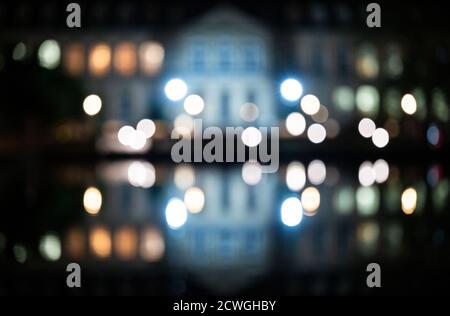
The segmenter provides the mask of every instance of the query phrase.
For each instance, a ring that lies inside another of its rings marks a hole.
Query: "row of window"
[[[154,42],[146,42],[142,43],[138,46],[132,42],[122,42],[113,47],[105,43],[99,43],[89,48],[87,52],[87,66],[85,59],[85,45],[80,42],[70,44],[65,48],[64,59],[64,64],[67,71],[72,75],[77,76],[82,74],[85,70],[86,66],[91,74],[97,77],[101,77],[110,73],[112,67],[119,74],[125,76],[130,76],[136,74],[139,66],[141,73],[148,75],[156,75],[160,70],[164,61],[165,52],[161,44]]]
[[[216,70],[226,72],[232,70],[254,71],[259,70],[264,66],[265,58],[265,51],[262,44],[258,41],[249,41],[242,44],[236,43],[230,40],[222,40],[216,43],[209,43],[208,41],[201,39],[194,39],[188,44],[187,51],[189,52],[188,63],[189,68],[195,71]]]
[[[324,41],[316,42],[312,44],[309,40],[301,41],[301,46],[297,47],[298,53],[299,63],[302,69],[309,72],[313,75],[319,76],[328,75],[333,67],[337,74],[342,77],[347,77],[351,75],[355,72],[360,78],[367,80],[373,80],[378,78],[382,73],[391,79],[395,79],[399,77],[403,74],[404,67],[402,50],[397,44],[388,45],[383,54],[383,63],[380,59],[381,52],[379,52],[373,44],[365,43],[360,46],[354,51],[344,43],[339,44],[332,50],[328,49]]]

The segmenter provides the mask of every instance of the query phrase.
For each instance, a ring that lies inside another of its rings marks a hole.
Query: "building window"
[[[374,79],[378,76],[379,70],[379,64],[376,50],[374,46],[370,44],[364,44],[357,50],[356,63],[356,70],[358,74],[361,78],[368,79]]]
[[[403,63],[401,50],[399,46],[394,44],[388,46],[386,52],[387,57],[385,63],[385,70],[387,74],[390,78],[396,78],[402,75],[403,71]]]
[[[191,57],[192,69],[196,71],[203,71],[206,67],[206,45],[205,41],[197,39],[193,41],[191,49]]]
[[[92,75],[97,76],[103,76],[107,74],[110,70],[111,56],[111,50],[108,45],[101,43],[103,44],[98,44],[93,47],[90,52],[89,59],[89,69]]]
[[[222,116],[221,117],[223,121],[223,122],[227,122],[227,121],[229,117],[229,111],[230,103],[229,96],[228,92],[223,92],[221,96],[220,104],[221,108],[221,112]]]
[[[258,255],[260,242],[259,241],[259,236],[258,232],[254,229],[251,229],[245,233],[245,242],[244,247],[245,255],[250,256],[248,257],[256,256]]]
[[[312,59],[312,70],[314,74],[315,75],[320,76],[324,74],[324,58],[322,48],[318,43],[314,47]]]
[[[132,108],[131,95],[129,91],[125,90],[120,97],[120,120],[126,122],[130,122],[131,120],[131,114]]]
[[[350,66],[348,60],[347,48],[343,46],[340,45],[337,49],[337,72],[339,76],[343,77],[347,77],[350,73]]]
[[[65,50],[64,61],[64,66],[67,72],[72,76],[79,76],[83,73],[85,65],[84,52],[84,45],[80,42],[72,43],[67,46]]]
[[[253,42],[249,42],[244,45],[244,66],[245,70],[249,71],[253,71],[258,70],[261,62],[260,57],[261,52],[260,51],[260,47],[257,43]]]
[[[222,190],[221,194],[222,198],[222,205],[225,211],[228,211],[230,202],[230,177],[228,172],[226,172],[223,174],[222,181]]]
[[[206,255],[206,237],[207,237],[204,230],[198,229],[193,233],[193,252],[194,256],[198,258]]]
[[[219,45],[218,51],[219,57],[218,55],[219,65],[219,69],[224,72],[229,71],[232,67],[232,46],[230,42],[228,41],[222,41]]]
[[[164,49],[162,45],[156,42],[146,42],[142,43],[139,49],[139,55],[141,71],[145,74],[149,75],[153,75],[157,74],[160,70],[162,66],[164,61],[165,53]]]
[[[249,213],[255,213],[256,211],[256,191],[254,186],[249,186],[248,189],[248,209]]]
[[[125,42],[120,44],[115,48],[114,61],[114,67],[118,73],[124,76],[129,76],[135,73],[137,64],[136,57],[136,49],[134,44],[129,42]]]
[[[222,230],[220,234],[220,243],[219,248],[220,256],[223,257],[231,257],[233,253],[232,236],[231,232],[227,230]]]

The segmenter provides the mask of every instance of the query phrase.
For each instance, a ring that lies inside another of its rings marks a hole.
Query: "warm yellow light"
[[[102,227],[97,227],[91,231],[90,238],[90,246],[92,251],[97,257],[101,258],[105,258],[110,257],[112,244],[111,243],[111,237],[110,232],[106,229]]]
[[[130,227],[124,227],[120,229],[115,233],[115,239],[114,248],[115,252],[120,259],[125,260],[130,260],[136,257],[137,251],[137,245],[138,239],[136,231]]]
[[[91,187],[85,191],[83,201],[84,207],[85,209],[89,214],[96,215],[100,212],[102,205],[102,194],[97,188]]]
[[[405,214],[410,215],[415,211],[417,204],[417,193],[415,189],[413,188],[408,188],[402,193],[401,200],[402,209]]]
[[[307,187],[302,193],[301,198],[301,202],[306,216],[307,215],[312,215],[317,211],[320,206],[320,194],[318,190],[316,188],[312,187]]]
[[[105,44],[98,44],[93,47],[90,53],[89,58],[89,68],[92,74],[96,76],[104,76],[109,72],[111,60],[111,50],[109,46]]]
[[[82,74],[85,66],[84,51],[84,47],[82,43],[73,43],[66,47],[64,57],[64,65],[66,70],[70,75],[74,76],[78,76]]]
[[[142,258],[150,262],[155,262],[159,260],[163,257],[165,250],[165,243],[160,231],[156,229],[152,228],[148,228],[143,231],[141,240],[140,250]]]
[[[71,259],[79,259],[84,255],[85,249],[85,243],[86,241],[85,236],[81,230],[77,228],[73,228],[68,231],[68,232],[66,236],[65,245],[65,249],[67,253]]]
[[[204,206],[205,201],[205,197],[204,193],[200,188],[194,187],[189,189],[185,192],[184,198],[184,202],[189,212],[194,213],[198,213],[202,211]]]
[[[137,61],[136,60],[136,49],[134,44],[129,42],[125,42],[120,44],[115,48],[114,63],[115,68],[120,75],[128,76],[133,75],[136,70]]]

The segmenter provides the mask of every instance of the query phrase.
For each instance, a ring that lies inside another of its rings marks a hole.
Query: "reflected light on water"
[[[367,161],[361,164],[359,168],[358,177],[360,184],[365,187],[373,185],[375,182],[375,174],[374,170],[373,165],[371,162]]]
[[[92,215],[96,215],[100,212],[102,205],[102,195],[101,193],[98,189],[94,187],[90,187],[85,191],[83,199],[84,208],[86,212]]]
[[[261,181],[262,177],[262,169],[261,165],[257,162],[249,161],[244,164],[242,168],[242,178],[245,183],[252,186],[256,185]]]
[[[297,112],[292,112],[294,113],[289,114],[287,118],[285,123],[287,131],[293,136],[300,136],[305,131],[306,127],[306,122],[305,118],[302,114]]]
[[[183,191],[194,185],[195,181],[195,172],[193,167],[189,165],[185,164],[187,165],[180,165],[175,168],[174,175],[174,181],[177,188]]]
[[[195,187],[188,189],[185,193],[184,198],[184,202],[188,211],[194,214],[199,213],[202,211],[205,203],[205,197],[204,193],[200,188]]]
[[[170,228],[175,230],[180,228],[186,223],[188,215],[186,207],[183,201],[177,198],[172,198],[168,203],[166,207],[165,214],[167,223]]]
[[[140,250],[141,257],[145,260],[149,262],[154,262],[158,261],[163,257],[165,250],[165,243],[160,231],[154,228],[147,228],[142,232]]]
[[[123,260],[130,260],[136,257],[137,253],[137,247],[138,237],[136,231],[131,227],[124,227],[116,231],[114,235],[114,250],[118,257]]]
[[[327,134],[326,130],[324,126],[316,123],[317,124],[313,124],[308,128],[307,133],[308,138],[312,143],[317,144],[322,143],[325,139],[327,135]]]
[[[82,258],[85,252],[85,247],[86,239],[84,234],[82,230],[78,228],[71,228],[67,233],[65,243],[65,250],[70,258],[77,259],[78,259]]]
[[[310,216],[315,215],[317,211],[320,206],[320,199],[321,201],[320,193],[316,188],[312,187],[308,187],[302,192],[301,197],[301,203],[303,207],[305,215]]]
[[[112,245],[110,232],[106,228],[102,227],[95,227],[90,233],[89,241],[90,243],[90,248],[94,255],[98,257],[103,259],[109,257],[111,254]]]
[[[417,191],[413,188],[408,188],[402,193],[401,200],[401,204],[402,210],[406,215],[410,215],[413,214],[416,209],[417,205]]]
[[[155,124],[152,120],[148,119],[142,119],[137,125],[137,130],[145,134],[145,137],[148,139],[152,137],[155,133],[156,129],[156,125]]]
[[[299,225],[302,220],[303,216],[303,210],[302,205],[299,199],[295,197],[291,197],[283,201],[281,208],[281,219],[284,225],[288,226],[289,227],[294,227],[298,225]]]
[[[130,126],[124,126],[119,129],[117,136],[120,143],[125,146],[129,146],[131,143],[134,131],[134,128]]]
[[[301,108],[304,113],[311,116],[317,114],[319,111],[321,106],[320,101],[315,95],[309,94],[304,96],[301,100],[300,105]]]
[[[327,171],[326,172],[326,167],[323,161],[319,160],[313,160],[308,166],[308,168],[307,172],[309,181],[314,185],[319,185],[323,183],[326,179],[326,175]]]
[[[292,191],[296,191],[297,192],[299,191],[305,186],[306,182],[306,177],[305,168],[303,164],[299,162],[293,162],[288,165],[286,173],[286,184],[288,188]]]
[[[379,191],[377,187],[373,186],[369,187],[359,187],[357,190],[356,195],[357,209],[359,213],[363,216],[370,216],[376,214],[378,210],[380,201],[379,200]]]
[[[129,183],[135,187],[147,188],[151,188],[155,184],[156,178],[156,174],[154,166],[150,163],[146,162],[133,162],[128,169],[128,177]]]
[[[375,175],[375,181],[380,184],[383,183],[388,180],[390,171],[389,169],[389,165],[385,160],[381,159],[378,159],[374,164],[373,168]]]

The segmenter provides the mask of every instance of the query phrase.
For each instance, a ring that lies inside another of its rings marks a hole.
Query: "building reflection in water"
[[[319,160],[291,162],[282,166],[277,174],[263,174],[255,181],[246,182],[245,165],[230,168],[184,165],[154,165],[149,162],[129,160],[97,164],[94,172],[87,177],[88,183],[66,167],[55,172],[62,193],[69,183],[80,187],[78,219],[63,226],[53,227],[42,233],[37,250],[29,240],[16,241],[1,233],[0,238],[3,259],[11,264],[25,267],[43,260],[56,267],[59,262],[79,262],[93,273],[111,270],[112,275],[129,274],[136,268],[185,282],[190,279],[203,291],[214,294],[241,294],[265,280],[279,276],[284,280],[283,289],[286,293],[345,293],[355,291],[353,278],[361,272],[353,269],[374,259],[394,268],[414,254],[414,242],[419,238],[425,238],[433,249],[440,249],[447,237],[444,226],[433,220],[431,227],[426,227],[426,216],[438,219],[448,202],[449,184],[441,165],[434,165],[420,174],[417,169],[401,169],[382,160],[362,162],[358,167],[340,166]],[[306,289],[289,279],[295,280],[308,272],[317,277]],[[336,283],[327,283],[327,277],[330,273],[340,280]],[[6,256],[5,248],[12,248],[11,256]]]

